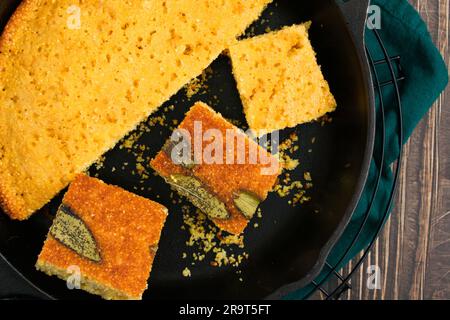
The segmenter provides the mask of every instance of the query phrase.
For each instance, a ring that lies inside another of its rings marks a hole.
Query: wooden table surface
[[[365,263],[351,280],[352,290],[347,292],[342,299],[450,299],[450,87],[448,87],[435,104],[432,109],[419,125],[405,148],[401,172],[399,191],[396,202],[396,208]],[[450,0],[408,0],[419,11],[426,22],[435,43],[449,66],[449,23]],[[377,290],[368,290],[367,283],[369,277],[368,266],[375,265],[380,267],[381,288]],[[342,271],[345,275],[352,268],[352,263]]]

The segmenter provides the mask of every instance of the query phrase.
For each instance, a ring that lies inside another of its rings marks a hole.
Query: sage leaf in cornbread
[[[225,204],[203,186],[202,182],[193,177],[179,174],[173,174],[166,181],[171,185],[182,195],[186,197],[197,207],[209,217],[213,219],[226,219],[230,218],[230,214],[226,208]]]
[[[188,145],[183,141],[177,143],[171,140],[168,140],[162,149],[166,154],[171,159],[173,163],[179,165],[188,170],[193,170],[196,164],[193,159],[193,156],[189,145]]]
[[[50,235],[70,249],[74,251],[81,256],[95,262],[101,262],[101,256],[94,237],[89,229],[86,225],[75,213],[71,208],[63,204],[59,208],[50,231]]]
[[[252,219],[257,210],[259,205],[260,205],[261,200],[254,194],[250,192],[243,190],[245,191],[240,191],[236,193],[236,197],[234,198],[234,202],[236,206],[239,210],[248,220]]]

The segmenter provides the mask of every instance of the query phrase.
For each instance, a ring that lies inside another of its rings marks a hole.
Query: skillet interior
[[[162,235],[160,246],[153,268],[150,285],[143,298],[262,298],[272,294],[284,285],[303,279],[302,284],[310,281],[321,268],[320,262],[332,243],[345,225],[361,188],[361,181],[366,173],[367,165],[368,141],[373,137],[372,112],[366,77],[345,22],[337,6],[331,0],[301,1],[278,0],[266,10],[263,18],[269,22],[254,24],[255,34],[263,33],[268,26],[275,30],[281,26],[312,20],[311,39],[318,55],[319,62],[338,102],[338,110],[333,116],[333,122],[322,127],[318,122],[281,132],[283,137],[287,137],[294,131],[300,136],[301,166],[293,175],[301,178],[306,170],[312,173],[314,188],[310,190],[311,202],[293,208],[273,193],[262,205],[263,218],[258,222],[259,228],[248,227],[245,234],[246,250],[250,255],[250,259],[238,268],[243,272],[238,275],[233,267],[213,268],[207,262],[191,267],[192,277],[186,280],[180,272],[189,264],[180,257],[186,250],[187,231],[179,230],[183,223],[180,205],[174,205],[169,197],[170,189],[158,176],[145,183],[146,191],[134,190],[135,186],[141,186],[138,179],[131,175],[128,169],[111,172],[112,167],[120,168],[127,161],[132,169],[134,159],[125,151],[115,148],[106,155],[104,168],[90,170],[99,174],[101,179],[152,199],[156,199],[168,207],[171,212]],[[53,215],[61,199],[60,195],[50,204],[26,222],[12,222],[4,215],[0,214],[0,251],[14,267],[35,285],[56,298],[94,298],[84,292],[67,290],[64,282],[47,276],[34,270],[34,263],[43,243]],[[209,92],[199,94],[188,100],[182,90],[165,105],[176,105],[175,111],[166,114],[168,121],[175,119],[181,120],[184,114],[196,100],[215,101],[212,106],[226,117],[245,123],[241,104],[227,57],[221,56],[212,64],[213,76],[208,82]],[[157,126],[143,136],[138,142],[153,146],[147,156],[154,156],[171,133],[168,128]],[[2,28],[19,1],[5,0],[0,3],[0,23]],[[154,116],[163,115],[163,107]]]

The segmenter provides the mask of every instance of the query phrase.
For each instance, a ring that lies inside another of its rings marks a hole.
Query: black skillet
[[[374,138],[374,107],[371,80],[364,49],[363,33],[368,0],[333,1],[329,0],[300,1],[280,0],[271,4],[262,17],[269,22],[253,24],[256,34],[263,33],[268,26],[274,29],[287,25],[312,20],[311,39],[324,72],[338,101],[338,109],[333,115],[333,122],[324,126],[314,123],[283,131],[281,136],[286,137],[294,131],[300,136],[301,165],[294,175],[300,178],[306,170],[312,173],[314,188],[309,191],[311,202],[293,208],[273,193],[262,205],[263,218],[258,220],[259,228],[249,227],[245,233],[246,250],[251,258],[240,265],[241,274],[236,274],[237,269],[231,267],[215,268],[205,262],[190,266],[192,277],[186,280],[180,272],[189,264],[180,257],[186,250],[187,232],[179,229],[183,223],[180,206],[171,203],[169,186],[156,176],[145,183],[146,191],[136,191],[134,187],[141,187],[139,179],[129,173],[131,169],[111,171],[112,166],[119,168],[127,161],[132,169],[133,158],[118,147],[107,153],[104,167],[98,170],[91,168],[104,180],[158,201],[169,207],[170,214],[161,238],[160,247],[153,269],[150,284],[144,298],[164,299],[169,298],[251,298],[280,297],[309,283],[319,273],[330,250],[344,230],[358,201],[367,176]],[[4,259],[32,285],[54,298],[82,299],[93,297],[83,292],[67,290],[64,282],[35,271],[34,264],[50,225],[52,217],[61,199],[61,195],[26,222],[11,221],[6,215],[0,213],[0,252]],[[212,64],[213,76],[208,82],[209,90],[190,99],[181,91],[165,105],[176,105],[175,111],[167,114],[168,119],[181,119],[195,100],[214,101],[212,106],[226,117],[244,122],[241,104],[227,57],[221,56]],[[138,142],[153,146],[147,156],[154,156],[171,133],[167,127],[155,127]],[[0,4],[0,29],[4,26],[20,0],[2,0]],[[164,113],[163,107],[156,115]]]

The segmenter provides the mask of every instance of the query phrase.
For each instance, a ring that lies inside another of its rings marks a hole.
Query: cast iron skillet
[[[206,262],[190,266],[180,256],[187,251],[185,244],[188,234],[180,229],[183,223],[180,206],[171,203],[169,186],[156,176],[145,184],[146,190],[151,186],[151,191],[135,191],[134,186],[141,187],[137,178],[130,174],[130,169],[111,171],[112,166],[119,168],[127,161],[132,169],[133,158],[118,147],[107,153],[104,168],[99,170],[92,168],[104,180],[152,199],[156,199],[168,207],[170,212],[160,243],[160,248],[154,264],[149,287],[143,298],[165,299],[170,298],[277,298],[310,282],[320,271],[329,252],[345,228],[358,201],[366,179],[374,140],[374,107],[371,80],[363,45],[363,33],[368,0],[354,0],[337,3],[331,0],[300,1],[280,0],[273,3],[263,14],[268,23],[254,23],[255,33],[262,33],[269,26],[273,29],[286,25],[312,20],[311,38],[324,73],[338,101],[338,109],[333,115],[333,122],[322,127],[318,122],[283,131],[281,136],[286,137],[294,131],[300,136],[301,166],[293,175],[301,178],[306,170],[312,173],[314,188],[309,191],[312,201],[292,209],[284,200],[273,194],[262,204],[263,218],[258,223],[260,228],[248,227],[245,233],[246,250],[251,258],[240,266],[241,274],[237,275],[235,267],[213,268]],[[0,213],[0,252],[5,260],[32,285],[54,298],[84,299],[94,297],[83,292],[67,290],[64,282],[35,271],[34,266],[56,209],[61,200],[61,195],[26,222],[11,221],[6,215]],[[167,114],[168,119],[180,119],[196,100],[210,101],[215,95],[213,107],[227,117],[245,122],[239,97],[227,57],[222,55],[211,65],[215,75],[208,81],[209,93],[200,93],[189,101],[182,90],[165,105],[176,105],[175,111]],[[139,141],[152,146],[149,156],[154,156],[171,133],[167,127],[155,127]],[[20,0],[5,0],[0,3],[0,20],[2,29]],[[184,278],[181,272],[188,265],[193,273],[190,279]],[[162,107],[156,115],[163,114]]]

